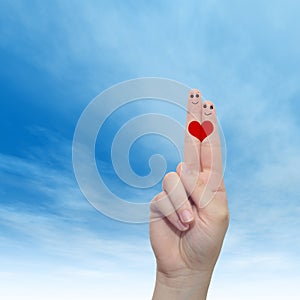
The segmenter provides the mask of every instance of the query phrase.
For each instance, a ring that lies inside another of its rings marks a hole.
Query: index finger
[[[201,124],[202,114],[202,97],[201,92],[197,89],[193,89],[189,91],[187,103],[187,107],[186,126],[184,142],[184,162],[187,167],[191,170],[200,170],[200,141],[197,137],[198,127],[197,129],[197,124]]]

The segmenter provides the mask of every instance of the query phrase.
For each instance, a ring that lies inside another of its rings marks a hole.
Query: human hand
[[[176,171],[166,174],[163,180],[163,191],[156,196],[151,202],[150,227],[150,239],[157,263],[157,273],[156,284],[153,299],[206,299],[207,292],[211,276],[222,246],[223,240],[229,224],[229,217],[226,193],[222,173],[222,164],[221,149],[215,108],[213,103],[209,101],[202,102],[200,90],[193,89],[189,93],[187,108],[187,120],[184,147],[184,162],[179,164]],[[203,127],[196,123],[196,127],[192,128],[191,122],[195,125],[194,121],[199,122]],[[205,139],[204,128],[208,135],[212,131]],[[211,121],[213,128],[209,122],[204,121]],[[202,129],[202,134],[198,135]]]

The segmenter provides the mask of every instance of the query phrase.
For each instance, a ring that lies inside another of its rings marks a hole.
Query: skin
[[[229,223],[229,216],[227,198],[222,173],[222,166],[221,151],[215,107],[211,101],[203,102],[200,90],[194,89],[189,92],[187,106],[186,129],[190,122],[195,120],[201,123],[207,119],[214,124],[214,131],[202,143],[186,131],[184,142],[184,161],[177,166],[176,172],[171,172],[165,175],[162,186],[162,190],[151,202],[150,227],[150,239],[157,263],[156,282],[153,296],[154,300],[172,299],[176,300],[183,299],[206,299],[208,288],[215,264],[218,258]]]

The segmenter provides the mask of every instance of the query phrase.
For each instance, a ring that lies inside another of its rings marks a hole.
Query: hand
[[[210,121],[213,125],[213,130],[211,134],[201,141],[186,130],[184,146],[184,162],[179,164],[176,171],[166,174],[163,180],[163,191],[156,196],[151,202],[150,229],[150,236],[151,244],[155,254],[157,263],[157,274],[156,285],[153,299],[205,299],[211,276],[222,246],[223,240],[228,227],[229,219],[228,208],[225,188],[222,176],[222,164],[221,149],[215,108],[213,103],[209,101],[202,103],[200,91],[194,89],[189,92],[187,108],[187,128],[192,121],[198,121],[201,125],[205,121]]]

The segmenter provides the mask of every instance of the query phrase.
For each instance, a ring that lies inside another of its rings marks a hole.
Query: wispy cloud
[[[77,186],[71,171],[67,167],[57,168],[34,158],[26,159],[2,154],[0,158],[1,177],[7,180],[1,189],[11,199],[11,190],[14,190],[14,202],[8,201],[2,202],[0,210],[1,246],[1,289],[6,299],[15,299],[24,293],[28,295],[28,299],[37,299],[47,291],[53,296],[53,292],[59,300],[73,295],[76,300],[90,294],[92,299],[97,293],[98,288],[102,297],[116,297],[120,291],[114,291],[112,283],[118,282],[121,289],[131,298],[148,297],[151,292],[154,271],[153,256],[150,250],[148,238],[144,235],[144,229],[140,226],[124,229],[125,224],[111,221],[102,217],[93,209],[83,197]],[[134,281],[136,274],[143,274],[147,269],[149,279],[145,286],[133,289],[131,285]],[[18,292],[12,287],[19,281],[19,287]],[[44,206],[40,207],[39,199],[43,200]],[[37,187],[34,195],[29,193]],[[14,181],[16,175],[20,180]],[[27,200],[30,196],[35,198]]]
[[[39,70],[39,75],[69,96],[64,99],[41,97],[51,91],[40,90],[30,101],[45,107],[50,117],[46,126],[55,127],[57,110],[70,128],[69,137],[63,137],[35,124],[39,120],[33,119],[29,132],[28,147],[22,147],[22,157],[6,152],[0,154],[1,205],[0,212],[2,266],[1,283],[8,299],[23,298],[28,294],[28,299],[43,299],[47,293],[51,299],[85,298],[94,299],[100,282],[102,294],[111,299],[124,299],[126,293],[130,299],[146,299],[152,287],[154,266],[145,226],[134,226],[114,222],[95,211],[84,198],[77,185],[71,168],[71,137],[80,113],[88,102],[100,91],[120,81],[139,76],[160,76],[178,80],[201,89],[204,95],[215,102],[227,140],[228,159],[225,177],[231,212],[231,224],[225,243],[223,254],[216,271],[211,299],[277,299],[286,297],[286,291],[294,291],[299,277],[299,178],[299,77],[299,23],[298,19],[299,4],[294,1],[236,3],[230,6],[219,1],[182,3],[178,1],[155,3],[89,1],[67,4],[56,1],[28,6],[20,2],[2,1],[0,5],[0,47],[8,67],[1,68],[5,78],[13,78],[22,95],[24,86],[36,91],[40,78],[29,78],[23,71],[23,66]],[[109,142],[100,149],[99,159],[108,183],[115,190],[121,189],[133,201],[148,197],[143,191],[132,191],[117,180],[109,162]],[[156,103],[143,108],[143,104],[119,113],[108,127],[108,135],[127,119],[142,112],[153,111],[166,111],[167,107],[161,107]],[[150,154],[158,148],[171,151],[163,140],[155,146],[146,139],[137,145],[144,155],[134,166],[137,171],[147,171],[141,167]],[[167,158],[173,164],[179,157],[172,154]],[[168,113],[184,122],[181,114]],[[249,280],[244,284],[242,279],[246,272]],[[135,283],[136,277],[140,278],[138,291]],[[16,297],[16,281],[21,293]],[[118,292],[115,284],[123,281]],[[16,110],[26,109],[16,104]],[[29,293],[34,286],[35,296]],[[22,61],[22,68],[16,65]]]

